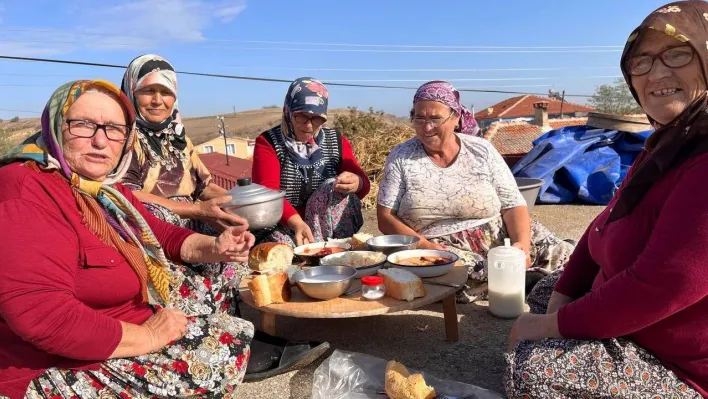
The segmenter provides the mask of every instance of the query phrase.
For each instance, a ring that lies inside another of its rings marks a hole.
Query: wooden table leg
[[[452,342],[457,342],[459,339],[458,325],[458,321],[456,309],[456,298],[454,293],[442,300],[444,317],[445,326],[446,340]]]
[[[277,316],[273,313],[265,312],[260,312],[261,317],[261,321],[262,331],[270,335],[275,336],[276,328],[275,320]]]

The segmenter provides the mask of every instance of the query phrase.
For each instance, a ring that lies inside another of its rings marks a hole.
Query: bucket
[[[533,209],[541,187],[544,183],[543,179],[528,178],[524,178],[516,177],[515,179],[518,187],[527,204],[528,210],[530,214]]]

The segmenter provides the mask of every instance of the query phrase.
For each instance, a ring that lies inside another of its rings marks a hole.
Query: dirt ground
[[[489,314],[485,301],[480,303],[457,306],[460,334],[460,342],[452,343],[445,342],[442,308],[441,304],[435,304],[418,311],[410,311],[357,319],[305,319],[279,318],[277,324],[278,334],[293,340],[327,340],[334,349],[364,353],[386,359],[395,359],[412,368],[424,370],[440,378],[456,380],[500,392],[504,367],[503,353],[512,321],[498,319]],[[310,367],[260,382],[244,384],[239,391],[239,397],[254,399],[311,398],[313,374],[320,361]],[[599,206],[573,205],[536,205],[532,216],[555,232],[559,237],[577,239],[582,235],[586,227],[603,208]],[[378,233],[374,211],[366,211],[363,232]],[[244,317],[258,324],[258,316],[256,312],[244,305]]]

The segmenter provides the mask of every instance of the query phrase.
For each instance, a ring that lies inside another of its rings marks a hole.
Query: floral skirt
[[[361,208],[361,203],[359,197],[353,194],[343,194],[334,190],[334,179],[328,179],[314,191],[307,202],[304,221],[311,229],[315,242],[321,242],[331,238],[347,238],[358,232],[364,224]],[[275,227],[255,232],[257,243],[266,242],[280,242],[295,246],[293,231],[281,225]]]
[[[26,393],[26,398],[141,398],[234,398],[236,389],[242,382],[250,355],[250,346],[254,333],[254,324],[235,316],[237,307],[236,289],[239,282],[238,273],[226,269],[233,264],[225,263],[194,265],[183,265],[170,262],[171,286],[169,306],[184,311],[188,318],[187,330],[184,337],[154,353],[129,358],[109,359],[102,362],[97,370],[68,370],[51,368],[32,381]],[[183,221],[165,208],[151,204],[148,209],[162,219],[182,226]]]
[[[501,216],[487,223],[464,231],[429,239],[431,241],[443,245],[450,251],[456,253],[467,267],[471,286],[476,281],[487,281],[487,255],[490,249],[504,244],[504,239],[509,237]],[[574,245],[558,238],[549,230],[536,221],[531,221],[531,243],[530,254],[532,265],[528,272],[540,272],[544,274],[548,274],[565,265],[574,249]],[[457,294],[457,300],[461,303],[469,303],[483,298],[486,294],[473,289],[466,289]]]
[[[563,339],[548,339],[536,342],[526,341],[519,343],[513,352],[506,355],[507,367],[504,379],[507,396],[511,399],[522,398],[669,398],[701,398],[701,395],[677,377],[673,372],[662,365],[651,353],[626,339],[613,339],[590,341]],[[558,271],[541,280],[532,291],[528,299],[532,313],[545,313],[553,288],[561,273]]]

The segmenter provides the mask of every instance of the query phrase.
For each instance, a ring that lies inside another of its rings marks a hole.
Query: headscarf
[[[460,96],[459,92],[453,85],[448,82],[442,81],[431,81],[420,86],[414,95],[413,104],[422,101],[435,101],[444,104],[454,110],[459,117],[459,123],[455,130],[456,132],[478,136],[482,135],[481,131],[472,113],[460,103]]]
[[[145,147],[145,151],[152,163],[161,163],[170,169],[174,166],[174,157],[184,162],[188,159],[184,151],[187,145],[184,127],[179,116],[177,94],[177,77],[173,66],[166,60],[158,55],[147,54],[138,57],[129,64],[123,77],[121,89],[130,100],[136,111],[136,125],[139,132],[138,138]],[[135,92],[148,85],[160,84],[172,92],[176,98],[169,117],[160,123],[149,122],[140,112],[135,97]],[[174,156],[167,156],[163,151],[163,147]]]
[[[135,130],[130,129],[117,167],[101,182],[90,180],[78,174],[70,169],[64,156],[62,127],[65,114],[78,98],[92,88],[102,88],[118,96],[121,105],[127,115],[127,125],[132,126],[135,116],[129,99],[113,84],[102,80],[83,80],[68,83],[58,88],[49,99],[41,118],[42,130],[31,137],[0,159],[0,165],[16,162],[26,162],[30,167],[53,171],[66,179],[70,186],[80,211],[87,222],[88,226],[103,243],[114,248],[123,254],[140,280],[142,299],[157,304],[159,299],[167,302],[169,295],[169,266],[162,249],[159,243],[145,220],[129,201],[112,185],[121,180],[132,159],[132,150],[136,140]]]
[[[304,179],[309,180],[308,171],[323,174],[325,166],[323,161],[324,155],[320,147],[324,136],[321,132],[321,127],[307,142],[301,142],[297,140],[293,123],[294,113],[301,112],[327,119],[328,97],[328,91],[322,83],[310,77],[302,77],[292,82],[285,97],[281,126],[281,130],[290,157],[301,171]]]
[[[646,152],[626,182],[608,219],[607,224],[629,214],[654,184],[662,178],[668,171],[684,162],[691,157],[708,152],[708,95],[704,92],[674,120],[663,126],[648,117],[656,129],[646,142]],[[671,3],[654,11],[631,33],[624,49],[621,61],[621,68],[626,81],[636,101],[640,103],[639,98],[631,83],[631,76],[627,68],[627,63],[648,30],[656,30],[692,47],[701,66],[704,82],[708,76],[708,70],[704,61],[708,58],[708,3],[696,0]]]

